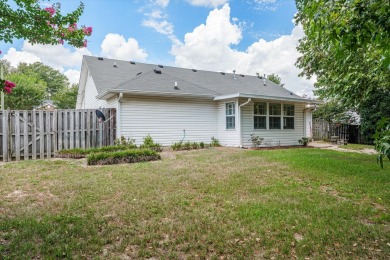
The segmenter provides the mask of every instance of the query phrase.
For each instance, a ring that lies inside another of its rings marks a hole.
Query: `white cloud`
[[[169,2],[169,0],[157,0],[153,1],[150,2],[154,2],[156,5],[166,8],[164,7],[168,6]]]
[[[68,77],[70,83],[72,84],[76,83],[77,84],[79,83],[80,73],[80,71],[71,69],[67,69],[69,70],[66,70],[63,74]]]
[[[186,1],[192,5],[197,6],[215,7],[221,6],[222,5],[230,1],[228,0],[188,0]]]
[[[102,48],[101,54],[106,57],[111,58],[126,60],[141,60],[141,61],[146,59],[148,55],[144,49],[140,48],[137,40],[133,38],[125,39],[122,35],[110,33],[106,35],[106,36],[101,45],[101,50]]]
[[[278,7],[281,4],[276,0],[251,0],[252,4],[254,5],[254,9],[258,11],[264,10],[268,10],[275,11]]]
[[[173,35],[174,29],[174,28],[173,24],[165,20],[158,20],[154,18],[150,19],[148,19],[143,21],[142,24],[144,26],[152,28],[158,32],[159,33],[166,35]]]
[[[227,4],[220,9],[217,9],[210,12],[208,17],[206,23],[198,26],[192,32],[185,35],[184,43],[173,45],[171,52],[175,57],[176,66],[201,69],[216,71],[221,71],[232,72],[233,68],[239,73],[252,75],[256,75],[256,72],[268,74],[275,73],[281,77],[286,88],[299,94],[306,94],[313,96],[312,90],[315,79],[309,80],[298,77],[299,71],[294,65],[296,60],[299,56],[296,47],[298,40],[304,36],[303,29],[299,26],[295,27],[290,35],[283,36],[273,41],[268,42],[262,39],[252,44],[244,51],[233,50],[232,45],[239,43],[242,38],[242,29],[240,26],[230,22],[230,8]]]
[[[35,54],[21,51],[18,51],[14,48],[12,46],[4,56],[3,58],[10,62],[11,66],[16,67],[17,67],[19,63],[26,63],[30,64],[36,62],[41,62],[41,59],[37,56]]]
[[[50,66],[58,70],[62,73],[65,71],[65,68],[78,68],[81,66],[82,56],[85,55],[91,55],[91,53],[88,49],[84,48],[79,49],[73,48],[67,48],[62,45],[45,45],[37,44],[33,45],[26,41],[24,41],[23,45],[20,51],[18,51],[14,48],[10,48],[4,56],[4,59],[8,60],[11,64],[11,66],[16,67],[21,63],[25,63],[30,64],[36,62],[41,62],[46,65]],[[65,74],[69,79],[72,83],[76,82],[76,70],[69,69]]]

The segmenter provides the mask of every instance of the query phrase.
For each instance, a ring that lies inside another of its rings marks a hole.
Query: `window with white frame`
[[[226,129],[235,129],[235,103],[233,102],[229,102],[231,103],[226,103]]]
[[[266,129],[267,115],[267,103],[263,103],[257,102],[255,103],[254,104],[254,129]]]
[[[269,106],[269,129],[281,129],[281,104],[279,103],[270,103]]]
[[[294,129],[294,105],[286,104],[284,104],[283,107],[283,129]]]

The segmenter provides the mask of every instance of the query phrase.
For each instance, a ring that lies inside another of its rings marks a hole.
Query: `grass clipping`
[[[106,152],[92,153],[87,156],[87,161],[88,165],[105,165],[125,163],[132,163],[150,161],[157,160],[161,159],[160,155],[155,151],[148,149],[142,149],[140,150],[127,150],[112,152]]]

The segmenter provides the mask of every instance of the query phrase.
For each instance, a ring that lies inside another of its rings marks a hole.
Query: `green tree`
[[[273,73],[269,75],[268,74],[267,79],[283,87],[286,84],[281,83],[281,81],[282,81],[280,76],[274,73]]]
[[[78,84],[74,84],[69,88],[65,88],[57,92],[53,97],[54,104],[56,105],[58,109],[74,109],[76,108],[76,104],[78,91]]]
[[[51,1],[27,0],[16,0],[12,1],[6,0],[0,0],[0,41],[12,43],[14,39],[25,39],[34,44],[62,44],[66,42],[70,45],[77,47],[85,47],[87,42],[84,36],[90,36],[92,32],[92,28],[83,26],[78,28],[77,23],[84,10],[83,2],[74,12],[63,15],[61,13],[61,7],[60,3],[53,4],[51,7],[42,8],[40,3]]]
[[[21,74],[14,73],[6,76],[8,79],[16,83],[17,87],[14,88],[11,94],[6,94],[4,100],[5,104],[5,108],[9,108],[13,110],[31,110],[36,106],[40,105],[45,98],[46,94],[46,83],[43,81],[33,76]]]
[[[346,118],[346,111],[349,111],[344,106],[337,102],[333,101],[330,101],[321,106],[313,112],[313,118],[319,118],[325,120],[330,123],[344,121]]]
[[[317,76],[316,91],[320,98],[335,99],[348,106],[358,106],[373,93],[379,90],[384,91],[389,90],[390,74],[390,15],[390,4],[388,0],[356,0],[352,1],[342,0],[320,0],[316,1],[304,0],[296,0],[298,12],[296,18],[296,22],[302,25],[306,35],[299,43],[298,50],[302,55],[297,61],[296,65],[303,70],[300,75],[310,78],[313,74]]]
[[[361,117],[361,127],[365,140],[369,142],[373,142],[373,136],[376,130],[376,124],[380,121],[382,117],[390,118],[390,91],[385,92],[381,91],[377,91],[371,95],[364,101],[360,104],[359,113]]]
[[[29,75],[33,76],[45,82],[47,86],[47,94],[53,95],[57,92],[68,88],[69,84],[68,78],[57,70],[40,62],[36,62],[32,64],[20,63],[16,70],[14,72],[22,74]]]

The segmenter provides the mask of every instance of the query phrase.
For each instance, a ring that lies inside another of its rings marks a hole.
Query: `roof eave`
[[[214,97],[215,102],[216,101],[242,97],[243,98],[253,98],[270,100],[287,101],[291,101],[305,103],[321,104],[325,102],[318,100],[314,100],[301,98],[291,97],[292,98],[286,97],[279,97],[263,95],[259,95],[242,93],[234,93],[236,94],[223,95]]]
[[[128,94],[132,94],[142,96],[156,96],[175,97],[192,97],[206,99],[213,100],[214,96],[214,95],[203,94],[181,93],[169,92],[147,91],[135,90],[115,89],[109,89],[111,90],[106,90],[97,96],[96,97],[97,99],[106,100],[117,94],[121,93]]]

